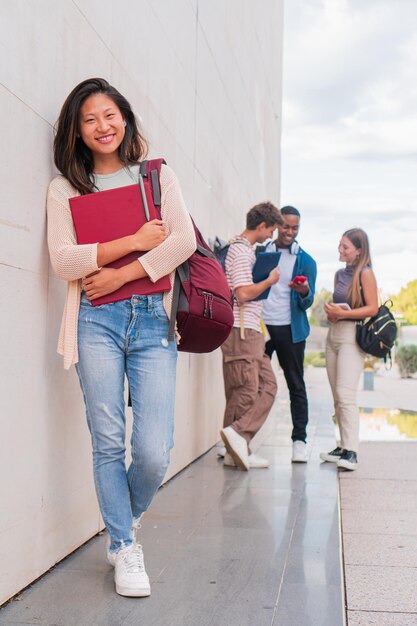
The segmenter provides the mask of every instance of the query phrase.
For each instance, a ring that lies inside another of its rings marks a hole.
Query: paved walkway
[[[417,442],[400,442],[382,443],[362,443],[360,466],[356,473],[340,473],[340,481],[344,559],[348,616],[348,626],[417,626]]]
[[[348,626],[417,626],[417,441],[378,442],[362,443],[358,472],[340,472],[341,520],[343,536],[344,562],[340,562],[338,478],[335,466],[319,462],[319,451],[333,448],[334,434],[331,419],[331,398],[324,370],[308,368],[306,378],[310,401],[309,464],[291,465],[290,420],[285,385],[280,380],[280,397],[265,428],[257,437],[261,453],[271,461],[270,469],[246,472],[222,467],[214,448],[162,488],[145,518],[142,538],[148,570],[152,581],[152,596],[147,599],[123,599],[114,592],[113,573],[104,558],[105,536],[98,536],[68,558],[14,601],[0,610],[0,624],[56,626],[169,626],[343,626],[347,615]],[[375,381],[375,391],[359,391],[361,406],[417,409],[417,380],[401,380],[396,371],[380,372]],[[341,568],[346,576],[342,585]]]
[[[309,464],[291,465],[290,420],[282,382],[281,394],[262,436],[267,438],[259,451],[271,461],[270,469],[246,472],[223,467],[214,448],[161,488],[145,518],[141,538],[152,585],[152,597],[145,599],[122,598],[114,592],[113,572],[104,560],[105,536],[97,537],[64,561],[14,601],[0,611],[0,624],[40,624],[44,626],[129,626],[342,626],[344,617],[340,559],[337,475],[333,468],[319,463],[318,453],[333,444],[333,429],[329,419],[330,405],[315,394],[311,403]]]
[[[396,366],[388,372],[382,366],[374,379],[374,391],[359,390],[359,404],[362,408],[388,409],[375,411],[375,415],[363,420],[361,429],[364,438],[373,437],[375,441],[361,442],[358,471],[354,472],[340,472],[341,519],[348,626],[417,626],[417,439],[400,440],[401,432],[384,418],[384,413],[390,417],[392,409],[417,411],[417,379],[400,379]],[[310,396],[320,395],[324,400],[329,393],[324,370],[309,368],[307,376]],[[402,424],[404,432],[417,436],[416,418],[408,416]],[[386,441],[393,436],[397,441]]]

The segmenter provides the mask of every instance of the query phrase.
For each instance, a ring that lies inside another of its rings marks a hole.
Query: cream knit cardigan
[[[67,295],[58,342],[58,353],[63,355],[65,369],[78,362],[77,330],[82,278],[99,269],[97,263],[97,243],[84,245],[77,244],[69,203],[69,198],[80,195],[78,191],[62,176],[58,176],[50,182],[47,195],[48,243],[52,267],[57,275],[68,282]],[[196,248],[195,232],[189,215],[187,211],[176,175],[170,167],[163,165],[161,169],[161,214],[165,224],[168,236],[164,242],[152,250],[147,252],[140,257],[140,261],[153,283],[169,273],[171,282],[171,290],[165,293],[163,299],[165,309],[169,318],[172,304],[172,290],[175,268],[189,258]]]

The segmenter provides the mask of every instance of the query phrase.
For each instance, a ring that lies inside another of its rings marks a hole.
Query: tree
[[[401,378],[409,378],[413,374],[417,372],[417,345],[406,345],[400,347],[396,352],[396,361],[398,365],[400,372]]]
[[[328,322],[327,317],[324,311],[324,306],[325,302],[332,301],[332,294],[327,290],[323,288],[321,291],[316,293],[313,304],[311,308],[311,312],[310,321],[311,324],[323,327],[328,327],[329,323]]]
[[[406,323],[412,325],[417,325],[417,279],[408,283],[406,287],[401,289],[397,296],[391,296],[394,306],[394,310],[403,314]]]

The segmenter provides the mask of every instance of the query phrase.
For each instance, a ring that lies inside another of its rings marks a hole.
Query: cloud
[[[284,84],[282,162],[282,203],[296,205],[302,212],[300,242],[318,261],[318,285],[331,287],[335,270],[339,267],[337,246],[343,231],[356,225],[368,232],[378,283],[388,293],[394,293],[417,276],[417,84],[415,77],[417,62],[417,3],[412,0],[298,0],[285,3],[284,34]]]
[[[400,3],[338,0],[313,1],[295,0],[288,4],[285,23],[286,31],[284,54],[284,101],[283,105],[284,127],[283,147],[290,153],[301,152],[304,159],[355,158],[379,160],[388,159],[417,159],[415,138],[417,131],[417,83],[414,78],[417,61],[417,3],[405,0]]]

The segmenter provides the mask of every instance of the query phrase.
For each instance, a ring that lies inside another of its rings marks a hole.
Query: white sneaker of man
[[[145,597],[151,594],[149,578],[145,570],[142,546],[138,543],[134,543],[118,551],[116,555],[115,570],[115,582],[116,590],[119,595],[133,597]]]
[[[306,442],[299,440],[293,441],[292,459],[291,459],[293,463],[305,463],[308,461],[306,449]]]
[[[227,452],[231,455],[236,465],[245,470],[249,470],[248,451],[248,446],[246,440],[240,435],[230,426],[228,426],[220,431],[221,438],[225,444]]]
[[[260,457],[253,453],[248,456],[249,466],[250,469],[263,468],[269,468],[269,461],[266,459]],[[230,467],[237,467],[231,455],[226,452],[224,459],[224,465]]]
[[[226,454],[226,450],[225,446],[217,446],[217,456],[221,458],[224,458]]]

